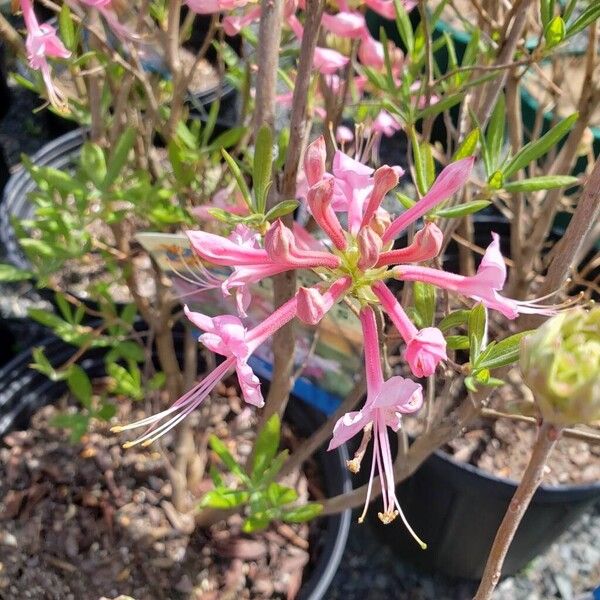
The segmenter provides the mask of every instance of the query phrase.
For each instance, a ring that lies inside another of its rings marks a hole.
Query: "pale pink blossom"
[[[394,0],[365,0],[365,4],[372,10],[387,19],[395,21],[396,15]],[[407,12],[411,11],[416,6],[417,2],[414,0],[405,0],[401,3]]]
[[[364,16],[357,12],[341,11],[334,15],[324,13],[321,20],[322,26],[329,31],[338,36],[348,38],[360,38],[366,30],[366,25]]]
[[[231,36],[237,35],[246,27],[260,19],[261,11],[260,5],[250,10],[246,14],[240,15],[228,15],[223,18],[222,23],[223,29],[226,35]]]
[[[434,222],[427,222],[421,230],[417,231],[410,245],[402,248],[382,252],[377,263],[377,267],[407,263],[421,262],[433,259],[438,256],[442,246],[444,234]]]
[[[427,193],[421,200],[394,220],[386,231],[383,237],[384,244],[391,241],[408,226],[430,211],[436,206],[449,198],[461,188],[467,182],[472,170],[474,162],[474,157],[468,157],[450,164],[444,168]]]
[[[372,128],[374,132],[379,133],[387,137],[391,137],[396,132],[402,129],[401,123],[387,111],[381,110],[373,122]]]
[[[50,103],[59,110],[66,110],[67,98],[53,81],[51,70],[47,58],[59,58],[66,59],[71,56],[71,52],[67,50],[57,35],[55,28],[46,23],[40,25],[34,12],[33,3],[29,0],[21,0],[21,6],[27,31],[25,44],[28,56],[29,65],[32,69],[40,71],[45,85]]]
[[[431,268],[409,265],[402,265],[394,268],[394,274],[396,278],[404,281],[420,281],[467,296],[484,304],[487,308],[497,310],[510,319],[514,319],[520,314],[540,314],[550,316],[556,313],[556,308],[540,305],[538,300],[526,301],[518,301],[502,296],[497,292],[503,288],[506,278],[506,266],[500,251],[498,234],[492,233],[492,241],[485,253],[477,272],[474,276],[465,276]]]

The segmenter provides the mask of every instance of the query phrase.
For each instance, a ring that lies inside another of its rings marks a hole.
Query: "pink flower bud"
[[[326,167],[325,163],[326,159],[326,150],[324,137],[320,136],[307,147],[304,158],[304,168],[308,185],[311,186],[321,181],[325,173]]]
[[[427,327],[419,331],[407,344],[404,357],[408,362],[412,372],[417,377],[427,377],[433,374],[438,364],[443,360],[447,360],[446,347],[446,341],[441,331],[434,327]]]
[[[374,185],[362,221],[362,227],[366,227],[370,222],[373,216],[381,204],[386,194],[398,184],[399,176],[404,172],[401,168],[384,165],[375,171],[373,178]]]
[[[281,220],[277,220],[269,229],[265,235],[264,241],[265,249],[269,257],[273,261],[277,261],[290,262],[292,255],[292,250],[295,245],[293,233],[288,228],[284,226]]]
[[[334,305],[351,285],[352,281],[350,277],[346,276],[339,279],[333,283],[327,291],[321,293],[317,287],[306,288],[302,286],[297,293],[297,312],[296,316],[302,321],[311,325],[316,325]]]
[[[330,238],[337,248],[343,250],[347,247],[347,242],[343,230],[335,213],[331,205],[334,192],[334,182],[333,178],[327,178],[315,185],[308,191],[307,200],[311,213],[316,221],[323,230]]]
[[[358,265],[361,270],[366,270],[372,267],[377,263],[382,246],[382,240],[370,227],[366,227],[361,229],[357,237],[357,242],[360,255]]]

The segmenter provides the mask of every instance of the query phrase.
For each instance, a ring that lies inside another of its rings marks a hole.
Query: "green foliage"
[[[226,468],[235,483],[228,486],[213,465],[210,472],[215,487],[204,495],[197,508],[234,509],[244,506],[244,515],[243,532],[250,533],[266,528],[273,520],[281,520],[294,523],[303,522],[315,517],[322,511],[322,505],[311,502],[295,506],[298,496],[294,489],[274,481],[287,459],[287,449],[278,453],[280,438],[280,418],[274,414],[266,423],[255,442],[252,463],[249,473],[238,463],[222,441],[213,435],[209,439],[209,446]]]

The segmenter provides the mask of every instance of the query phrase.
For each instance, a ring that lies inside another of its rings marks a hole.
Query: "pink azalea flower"
[[[27,35],[25,44],[27,49],[29,65],[32,69],[40,71],[46,87],[49,101],[56,108],[63,111],[66,107],[67,99],[63,93],[53,82],[48,58],[61,58],[65,59],[71,57],[71,52],[66,49],[56,33],[56,29],[48,24],[39,24],[35,15],[32,0],[21,0],[21,6],[27,31]]]
[[[413,536],[422,547],[427,547],[416,535],[407,522],[396,497],[393,467],[393,462],[387,428],[397,432],[401,425],[402,415],[417,412],[423,404],[422,389],[420,385],[410,380],[399,377],[393,377],[384,382],[375,316],[372,307],[366,306],[360,311],[360,316],[364,339],[365,367],[367,383],[367,398],[362,410],[347,413],[339,419],[334,427],[333,436],[329,446],[329,450],[336,448],[364,430],[368,425],[372,426],[373,444],[373,456],[365,506],[359,522],[363,520],[369,503],[376,466],[382,483],[383,511],[379,513],[379,518],[386,524],[392,521],[399,515]]]
[[[246,5],[249,0],[183,0],[189,9],[198,14],[213,14],[219,12],[230,11]]]
[[[308,324],[313,325],[318,324],[325,315],[340,299],[352,284],[352,280],[349,276],[345,276],[334,282],[325,292],[321,292],[317,287],[306,288],[300,286],[297,296],[297,315],[299,319]]]
[[[366,25],[364,16],[360,13],[354,12],[341,11],[334,15],[327,14],[323,14],[321,21],[323,27],[338,36],[348,38],[360,38],[366,30]]]
[[[383,17],[390,20],[395,20],[396,14],[394,0],[365,0],[365,3],[369,8]],[[411,11],[416,6],[417,2],[414,0],[405,0],[401,3],[407,12]]]
[[[417,231],[411,244],[406,247],[381,253],[378,260],[377,267],[407,263],[421,262],[432,259],[438,256],[442,246],[443,240],[443,232],[432,222],[427,222],[421,230]]]
[[[462,187],[467,182],[473,167],[474,161],[474,157],[469,157],[450,164],[442,170],[430,189],[421,200],[393,221],[384,234],[383,238],[384,244],[392,240],[407,227],[442,202],[448,199]]]
[[[149,445],[174,427],[199,406],[219,382],[231,369],[235,369],[245,401],[259,407],[264,405],[259,379],[255,376],[247,361],[251,354],[275,332],[295,316],[297,301],[295,296],[275,311],[260,324],[248,331],[237,317],[229,315],[212,318],[200,313],[190,311],[185,307],[186,316],[205,333],[200,336],[199,340],[213,351],[226,357],[224,361],[195,387],[179,399],[168,409],[139,421],[123,426],[114,427],[113,431],[122,431],[142,427],[148,427],[147,431],[133,442],[129,442],[124,446],[129,447],[138,444]]]
[[[426,377],[433,374],[438,364],[443,360],[447,360],[446,347],[446,342],[442,333],[439,329],[432,327],[427,327],[419,331],[410,320],[400,304],[384,283],[380,281],[375,283],[371,288],[380,301],[382,306],[406,344],[406,349],[403,356],[408,363],[413,374],[417,377]]]
[[[387,137],[393,136],[395,132],[401,130],[402,126],[400,122],[388,112],[382,109],[378,114],[373,123],[372,128],[374,132],[379,133]]]
[[[539,300],[525,301],[517,301],[500,295],[498,291],[503,288],[506,278],[506,266],[500,251],[498,234],[492,233],[492,241],[486,250],[476,274],[472,276],[464,276],[430,268],[410,265],[403,265],[394,268],[394,274],[396,278],[405,281],[420,281],[467,296],[483,304],[488,308],[496,310],[500,312],[509,319],[514,319],[520,314],[540,314],[550,316],[556,313],[556,308],[539,305]]]

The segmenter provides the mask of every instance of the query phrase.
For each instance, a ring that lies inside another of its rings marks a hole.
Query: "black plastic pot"
[[[413,476],[398,486],[397,491],[399,500],[408,520],[419,536],[427,542],[429,548],[422,552],[409,535],[402,535],[372,519],[376,533],[402,557],[429,571],[440,571],[454,577],[477,579],[481,577],[494,537],[516,488],[516,483],[510,480],[494,476],[474,466],[455,461],[448,455],[439,450],[427,460]],[[592,485],[543,486],[536,492],[511,545],[502,572],[504,576],[516,573],[542,552],[600,498],[600,482]]]
[[[30,350],[22,353],[0,370],[0,438],[12,430],[26,429],[34,412],[43,406],[55,402],[68,390],[65,382],[53,382],[40,373],[29,368],[32,358]],[[339,515],[325,517],[323,524],[323,534],[315,549],[316,559],[299,593],[298,600],[320,600],[324,599],[343,555],[350,527],[351,511],[347,510]],[[333,452],[328,452],[323,448],[315,455],[323,474],[323,480],[328,496],[351,491],[352,486],[346,467],[348,456],[347,448],[343,446]],[[300,432],[312,433],[322,422],[324,417],[300,401],[291,402],[286,415]],[[72,356],[75,349],[54,338],[48,338],[37,344],[43,348],[52,365],[62,364]],[[95,350],[78,363],[92,378],[105,374],[102,350]]]

